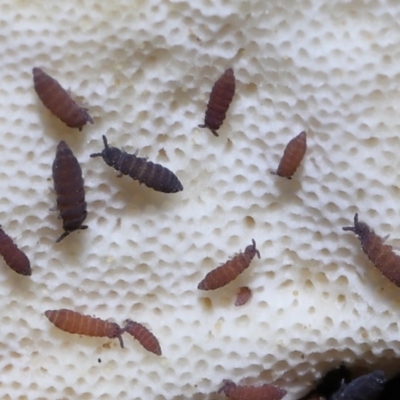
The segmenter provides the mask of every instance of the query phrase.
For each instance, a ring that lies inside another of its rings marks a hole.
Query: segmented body
[[[384,389],[384,385],[386,381],[385,376],[383,371],[377,370],[368,374],[360,376],[360,377],[354,380],[347,385],[343,383],[338,392],[329,397],[329,400],[377,400]]]
[[[93,121],[86,109],[80,106],[74,101],[66,90],[53,78],[40,69],[36,67],[33,71],[34,88],[38,96],[46,108],[48,108],[51,112],[68,126],[74,128],[81,130],[84,125],[88,122],[93,124]]]
[[[298,135],[294,138],[290,140],[285,149],[277,170],[272,173],[291,180],[294,173],[295,173],[305,155],[307,149],[307,145],[306,141],[307,139],[305,130]]]
[[[139,323],[129,320],[123,330],[131,334],[134,338],[138,340],[141,345],[147,350],[157,355],[161,355],[162,354],[159,342],[155,336],[144,326]]]
[[[260,259],[260,253],[256,248],[256,244],[253,238],[252,245],[247,246],[244,253],[240,253],[224,264],[220,266],[208,273],[202,281],[198,284],[198,289],[205,290],[213,290],[225,286],[233,280],[246,269],[248,268],[252,260],[256,254]]]
[[[121,173],[121,174],[130,176],[132,179],[137,180],[148,187],[160,192],[167,193],[175,193],[183,190],[183,187],[181,183],[174,173],[159,164],[156,164],[143,158],[138,157],[134,154],[129,154],[124,152],[117,148],[108,146],[107,138],[103,135],[103,140],[105,148],[101,153],[94,153],[89,157],[97,157],[101,156],[105,162],[107,164]]]
[[[221,126],[225,118],[231,102],[235,93],[235,78],[233,69],[229,68],[224,73],[215,83],[212,89],[206,111],[204,124],[198,126],[202,128],[209,128],[215,136],[219,136],[217,131]]]
[[[84,315],[74,311],[65,309],[58,310],[47,310],[44,315],[58,328],[69,333],[89,336],[94,337],[99,337],[118,338],[122,348],[124,347],[121,335],[123,331],[118,324],[106,321],[99,318]]]
[[[63,221],[63,225],[64,233],[55,242],[59,242],[70,233],[76,230],[86,229],[88,227],[82,225],[87,215],[85,197],[84,182],[82,176],[82,171],[79,163],[66,143],[62,140],[57,147],[56,156],[52,168],[53,173],[54,187],[57,197],[57,206],[60,212],[60,216]]]
[[[395,284],[400,287],[400,256],[394,253],[392,246],[385,244],[383,238],[374,233],[374,231],[365,223],[358,221],[358,214],[356,213],[354,217],[354,226],[350,227],[343,227],[343,231],[352,231],[358,236],[363,250],[374,265],[384,276]]]
[[[31,271],[30,262],[28,258],[25,253],[20,250],[13,241],[4,231],[0,226],[0,253],[9,267],[17,273],[22,275],[29,276],[31,275]]]
[[[252,293],[249,287],[241,287],[238,292],[237,295],[235,302],[235,306],[241,306],[247,303],[249,300],[252,294]]]
[[[231,381],[225,381],[224,386],[217,392],[219,393],[223,392],[229,399],[234,400],[280,400],[286,395],[287,391],[278,387],[270,385],[254,386],[239,386]]]

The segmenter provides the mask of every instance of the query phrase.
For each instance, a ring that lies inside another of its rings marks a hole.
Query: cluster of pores
[[[55,242],[59,242],[72,232],[88,228],[83,223],[87,216],[84,185],[81,168],[78,161],[67,144],[63,140],[58,144],[53,165],[53,177],[58,209],[63,223],[63,232]],[[148,329],[139,323],[128,320],[123,328],[116,324],[69,310],[49,310],[45,312],[46,317],[59,328],[67,332],[83,335],[113,338],[118,338],[123,348],[122,334],[127,331],[140,342],[143,347],[157,355],[161,355],[161,349],[157,339]],[[103,135],[104,149],[99,153],[91,154],[91,157],[102,157],[104,162],[122,174],[127,175],[152,189],[165,193],[175,193],[183,190],[183,186],[175,174],[165,167],[108,145],[107,138]],[[39,68],[33,68],[33,78],[35,91],[42,102],[51,112],[69,127],[81,129],[87,123],[94,123],[86,108],[81,107],[57,81]],[[359,222],[357,213],[354,218],[354,226],[342,228],[358,234],[363,250],[385,276],[400,286],[400,257],[393,252],[391,246],[383,244],[383,239],[374,233],[365,223]],[[233,70],[229,67],[215,83],[211,92],[205,115],[204,123],[198,127],[208,128],[216,137],[235,93],[235,78]],[[208,273],[198,286],[199,290],[215,290],[228,284],[248,267],[256,254],[260,258],[254,238],[251,245],[247,246],[244,252],[236,255],[225,263]],[[272,173],[290,180],[303,159],[307,149],[306,134],[303,130],[287,144],[277,170]],[[285,390],[268,385],[255,387],[237,386],[229,381],[220,389],[231,399],[254,399],[279,400],[286,394]],[[29,259],[13,242],[11,238],[0,227],[0,253],[10,268],[21,275],[32,275]],[[244,305],[251,296],[251,290],[247,287],[241,287],[234,305]]]

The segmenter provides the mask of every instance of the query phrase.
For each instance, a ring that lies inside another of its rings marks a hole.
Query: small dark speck
[[[100,358],[98,358],[98,363],[101,363],[102,362]]]

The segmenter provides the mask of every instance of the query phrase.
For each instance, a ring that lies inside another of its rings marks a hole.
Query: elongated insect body
[[[93,124],[93,121],[86,109],[80,106],[72,99],[70,95],[54,78],[42,71],[42,69],[35,67],[32,71],[35,91],[45,107],[49,109],[52,113],[69,127],[81,129],[88,122]]]
[[[132,335],[136,339],[137,339],[142,346],[147,350],[157,355],[161,355],[162,354],[160,346],[158,341],[156,337],[144,326],[139,323],[129,320],[128,320],[123,330],[123,331],[127,332]]]
[[[31,271],[30,262],[27,256],[15,245],[13,241],[4,231],[0,225],[0,253],[9,267],[17,273],[22,275],[29,276],[31,275]]]
[[[261,386],[237,386],[234,382],[227,380],[224,384],[221,389],[219,389],[218,393],[224,392],[225,396],[232,400],[280,400],[286,395],[287,391],[278,387],[266,384]]]
[[[44,315],[58,328],[69,333],[89,336],[94,337],[99,337],[118,338],[119,341],[122,348],[124,347],[122,338],[121,336],[124,331],[118,324],[89,316],[83,315],[75,311],[64,309],[58,310],[47,310]]]
[[[396,285],[400,287],[400,256],[394,253],[392,246],[384,244],[384,239],[379,236],[365,223],[358,221],[358,213],[356,213],[354,217],[354,226],[346,227],[341,228],[345,231],[352,231],[358,236],[363,250],[375,267],[388,279]]]
[[[105,148],[101,153],[95,153],[90,155],[90,157],[102,157],[106,164],[107,164],[124,175],[129,175],[132,179],[137,180],[148,187],[160,192],[167,193],[175,193],[183,190],[183,187],[181,183],[174,173],[159,164],[156,164],[143,158],[138,157],[134,154],[129,154],[124,152],[117,148],[108,146],[107,138],[103,135],[103,140]]]
[[[305,155],[307,149],[306,136],[306,132],[304,131],[298,135],[294,138],[290,140],[285,149],[277,170],[275,171],[271,171],[271,173],[288,179],[292,179],[293,174],[295,173]]]
[[[220,266],[208,273],[202,281],[198,284],[198,289],[203,290],[214,290],[224,286],[231,282],[233,280],[246,269],[248,268],[251,262],[256,254],[260,259],[260,253],[256,248],[256,244],[253,238],[252,240],[252,245],[247,246],[244,253],[240,253],[224,264]]]
[[[229,68],[224,73],[215,83],[212,89],[206,111],[204,124],[198,126],[202,128],[208,128],[215,136],[219,136],[217,131],[221,126],[226,116],[229,107],[235,93],[235,78],[233,69]]]
[[[249,287],[248,287],[245,286],[240,288],[235,301],[235,306],[241,306],[246,304],[249,300],[252,294],[252,293]]]
[[[329,398],[329,400],[377,400],[384,389],[384,386],[386,381],[384,372],[380,370],[376,370],[368,374],[360,376],[360,377],[354,380],[347,385],[343,383],[338,391]]]
[[[55,241],[58,243],[69,234],[74,231],[88,228],[82,224],[87,215],[85,197],[84,182],[82,176],[82,171],[79,163],[66,143],[62,140],[57,147],[56,156],[52,168],[53,173],[54,187],[57,197],[57,204],[63,223],[64,233]]]

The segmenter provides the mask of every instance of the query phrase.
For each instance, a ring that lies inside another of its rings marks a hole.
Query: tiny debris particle
[[[235,302],[235,306],[241,306],[247,303],[249,300],[252,294],[251,289],[248,287],[241,287],[240,289],[239,287],[239,292],[237,294]]]

